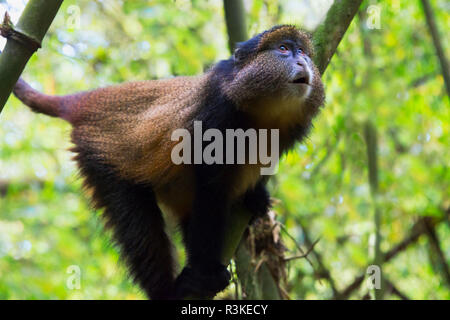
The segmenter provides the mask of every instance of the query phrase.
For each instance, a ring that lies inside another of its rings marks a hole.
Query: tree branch
[[[236,43],[247,40],[247,31],[244,5],[242,0],[224,0],[224,6],[225,18],[229,39],[229,48],[232,53],[235,49]]]
[[[439,218],[435,217],[422,217],[415,223],[411,229],[410,234],[399,243],[386,253],[383,256],[383,263],[387,263],[399,254],[405,250],[411,245],[417,241],[422,235],[427,233],[427,227],[433,228],[440,223],[444,222],[448,222],[449,217],[450,213],[450,208],[444,209],[444,216]],[[365,273],[363,273],[356,277],[353,282],[337,295],[334,299],[348,299],[352,292],[359,288],[363,281],[365,277]]]
[[[324,73],[339,44],[346,32],[350,24],[357,12],[363,0],[336,0],[329,10],[325,20],[316,30],[313,37],[316,54],[314,60],[321,74]]]
[[[385,278],[386,290],[387,292],[395,295],[399,297],[400,299],[405,300],[410,300],[410,298],[399,290],[390,280],[386,279]]]
[[[367,120],[364,130],[368,160],[369,181],[374,210],[375,241],[375,251],[374,264],[381,268],[382,266],[381,237],[381,214],[378,202],[378,160],[377,155],[378,151],[377,136],[376,130],[373,124]],[[375,300],[382,300],[384,291],[384,280],[381,272],[381,288],[375,290]]]
[[[9,27],[6,23],[1,31],[3,35],[9,37],[3,53],[0,56],[0,114],[12,90],[30,57],[32,56],[35,48],[26,45],[26,39],[20,42],[17,36],[13,36]],[[21,35],[33,42],[40,44],[61,5],[63,0],[30,0],[24,10],[15,29],[17,35]]]
[[[327,268],[323,262],[322,256],[321,255],[318,251],[314,250],[311,253],[314,257],[318,264],[318,269],[317,273],[314,269],[315,274],[320,278],[318,279],[322,278],[326,279],[330,285],[331,288],[334,296],[340,295],[339,294],[335,282],[331,275],[329,270]],[[311,238],[306,228],[302,222],[297,219],[296,220],[302,230],[304,238],[305,245],[311,248],[312,244]]]
[[[446,84],[447,94],[450,98],[450,69],[449,64],[444,51],[440,38],[438,29],[436,23],[434,14],[430,4],[428,0],[421,0],[426,20],[436,51],[440,63],[445,84]]]
[[[431,253],[434,252],[436,257],[435,259],[431,259],[431,263],[435,260],[434,266],[435,265],[438,272],[442,274],[442,276],[445,280],[448,287],[450,288],[450,270],[444,252],[441,247],[439,239],[436,231],[434,227],[429,225],[427,222],[424,226],[430,242],[430,246],[432,250],[430,253],[430,258],[434,257]]]
[[[235,254],[236,268],[237,275],[242,288],[243,298],[253,300],[257,299],[278,300],[288,296],[282,286],[286,279],[284,255],[285,247],[281,241],[279,224],[275,220],[275,216],[268,215],[264,217],[256,219],[254,223],[248,228],[248,236],[244,237]]]

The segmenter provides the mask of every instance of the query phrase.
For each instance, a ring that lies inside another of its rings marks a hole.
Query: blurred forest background
[[[299,254],[298,245],[306,252],[316,239],[320,239],[306,259],[291,259],[286,264],[287,277],[286,292],[291,299],[368,298],[374,294],[367,286],[367,267],[372,264],[377,251],[381,252],[385,299],[450,299],[450,232],[448,218],[450,205],[449,136],[450,105],[442,74],[420,1],[364,1],[360,12],[353,21],[323,77],[327,96],[326,106],[317,118],[311,136],[281,160],[279,173],[269,184],[276,202],[274,210],[283,226],[281,233],[289,257]],[[62,121],[33,113],[12,96],[0,117],[0,299],[141,299],[145,297],[129,279],[108,234],[103,231],[99,214],[90,209],[70,152],[69,125]],[[51,94],[65,94],[127,81],[199,74],[218,60],[230,56],[222,0],[111,1],[65,0],[40,49],[29,62],[22,76],[36,88]],[[252,35],[278,23],[296,24],[312,31],[325,16],[332,0],[250,0],[245,2],[248,35]],[[369,183],[366,130],[369,119],[376,130],[378,162],[378,186],[372,190]],[[448,0],[431,0],[447,58],[449,56],[450,4]],[[15,23],[26,4],[24,0],[0,0],[0,15],[7,10]],[[81,288],[69,289],[67,283],[73,264],[81,269]],[[379,28],[369,28],[367,7],[374,4],[380,15]],[[220,298],[235,298],[240,291],[235,281]],[[378,232],[381,247],[376,250],[375,241]]]

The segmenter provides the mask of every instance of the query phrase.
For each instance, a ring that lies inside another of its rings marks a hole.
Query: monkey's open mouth
[[[291,83],[298,84],[302,84],[309,85],[310,83],[310,79],[308,74],[304,75],[302,75],[292,81]]]
[[[300,84],[308,84],[308,81],[306,77],[302,77],[297,79],[296,79],[291,83]]]

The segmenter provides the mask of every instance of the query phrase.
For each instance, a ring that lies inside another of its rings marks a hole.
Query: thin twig
[[[289,261],[303,258],[307,258],[309,254],[310,253],[312,252],[315,246],[320,240],[320,238],[318,238],[307,251],[307,252],[303,254],[290,257],[284,259],[284,261]]]
[[[296,247],[300,252],[300,253],[304,255],[305,253],[303,249],[301,247],[297,242],[295,238],[290,234],[285,226],[280,222],[278,222],[280,226],[282,231],[284,231],[287,236],[293,241]],[[306,259],[313,269],[314,269],[314,267],[310,259],[306,256]]]
[[[319,275],[321,277],[325,278],[328,282],[329,283],[333,293],[333,296],[338,296],[339,292],[336,287],[335,282],[331,275],[329,271],[325,266],[323,262],[323,260],[319,252],[318,252],[314,250],[313,249],[312,254],[315,258],[317,262],[319,267],[319,271],[317,273],[315,270],[315,276]],[[303,223],[298,219],[296,219],[297,223],[299,224],[302,229],[304,236],[305,240],[305,244],[309,245],[310,247],[312,244],[309,235]]]

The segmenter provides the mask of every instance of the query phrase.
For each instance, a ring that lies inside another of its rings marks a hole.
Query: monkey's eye
[[[298,54],[302,55],[306,55],[306,54],[303,49],[300,48],[297,50]]]
[[[286,47],[288,46],[283,45],[280,45],[278,49],[279,49],[279,51],[283,53],[286,53],[290,50]]]

